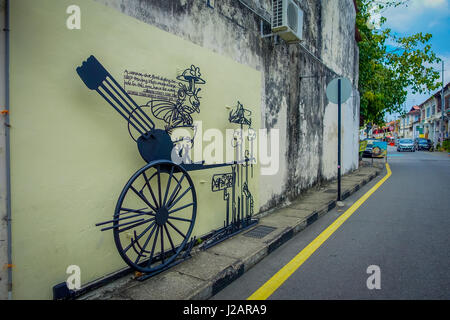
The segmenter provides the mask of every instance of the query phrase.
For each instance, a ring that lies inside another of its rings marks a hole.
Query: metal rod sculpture
[[[236,164],[232,165],[231,172],[227,173],[213,175],[212,180],[212,192],[224,191],[224,196],[223,198],[226,203],[226,218],[224,222],[224,227],[218,230],[201,246],[206,249],[229,238],[239,232],[252,226],[257,223],[257,220],[251,218],[254,212],[254,200],[248,186],[249,177],[248,176],[248,167],[251,166],[252,170],[252,178],[253,176],[253,164],[254,160],[253,151],[253,143],[256,137],[254,130],[251,127],[251,111],[245,108],[238,100],[236,108],[229,113],[229,123],[240,124],[240,128],[235,137],[233,147],[234,147],[237,160]],[[247,139],[252,147],[250,152],[245,146],[244,133],[244,126],[247,126]],[[231,188],[231,222],[230,219],[230,197],[229,188]],[[243,178],[245,169],[245,180]],[[238,186],[239,192],[236,190]]]
[[[105,100],[127,121],[129,134],[136,141],[139,153],[147,164],[133,174],[123,189],[117,202],[113,219],[96,224],[102,227],[101,231],[113,230],[115,244],[122,259],[132,268],[145,274],[141,280],[165,270],[187,258],[194,244],[195,238],[190,238],[195,223],[197,208],[197,198],[195,188],[188,171],[207,169],[226,166],[232,166],[232,173],[213,176],[213,191],[224,190],[224,199],[227,203],[225,228],[227,235],[236,232],[250,224],[250,218],[253,213],[253,199],[248,188],[248,170],[249,156],[240,162],[206,165],[203,161],[198,163],[186,162],[177,164],[172,161],[172,153],[184,151],[173,147],[178,141],[173,142],[170,135],[173,129],[183,127],[194,129],[192,114],[200,112],[199,86],[207,82],[201,78],[200,69],[193,65],[176,78],[180,81],[176,102],[161,99],[149,101],[146,105],[139,106],[94,56],[90,56],[76,71],[88,88],[95,91]],[[230,114],[230,122],[250,126],[249,112],[239,103],[237,113]],[[247,169],[245,182],[240,177],[240,194],[237,205],[235,201],[236,175],[243,171],[242,166]],[[154,117],[165,122],[165,129],[157,129],[154,122],[145,110],[149,110]],[[229,210],[230,202],[228,188],[232,188],[232,217],[230,223]],[[223,230],[218,230],[219,237],[211,236],[219,239],[223,234]],[[132,132],[139,134],[137,140]],[[215,241],[208,241],[210,247]]]

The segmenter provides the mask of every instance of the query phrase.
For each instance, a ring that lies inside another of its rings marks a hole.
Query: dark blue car
[[[416,142],[416,150],[425,150],[429,151],[431,149],[432,145],[432,144],[431,140],[422,138],[418,138]]]

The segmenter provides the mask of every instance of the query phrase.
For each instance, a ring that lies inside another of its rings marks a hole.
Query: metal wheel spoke
[[[169,211],[169,215],[170,214],[183,209],[187,207],[191,206],[195,203],[191,202],[193,203],[190,203],[181,207],[175,209],[171,211]]]
[[[177,186],[177,189],[175,191],[177,192],[175,192],[173,197],[167,201],[166,205],[167,209],[168,207],[171,203],[178,195],[179,193],[182,189],[182,187],[181,186]]]
[[[174,168],[172,165],[171,169],[170,174],[167,185],[164,198],[163,202],[163,206],[167,204],[166,203],[168,192],[170,188],[171,182],[173,175]]]
[[[176,252],[175,247],[171,238],[170,233],[169,233],[166,225],[164,225],[163,228],[164,228],[166,232],[170,243],[172,248],[173,253],[175,253]]]
[[[155,220],[155,218],[153,218],[146,220],[142,221],[130,226],[123,228],[117,231],[120,233],[136,227],[151,221]]]
[[[171,204],[172,201],[174,197],[176,197],[178,194],[180,188],[181,191],[181,184],[185,176],[184,172],[181,178],[177,183],[177,185],[171,194],[168,201],[167,200],[167,204]]]
[[[145,171],[142,173],[145,181],[145,183],[151,195],[153,200],[156,207],[159,208],[158,203],[151,187],[149,181],[149,179],[148,179],[146,174]]]
[[[158,183],[158,191],[159,207],[163,206],[162,205],[162,201],[161,188],[161,182],[160,169],[160,165],[157,166]]]
[[[147,208],[137,209],[121,208],[120,211],[127,211],[125,212],[119,212],[118,215],[124,215],[130,213],[139,213],[148,215],[155,216],[155,215],[154,211],[145,211],[143,210],[148,208],[146,207]]]
[[[112,226],[100,229],[102,230],[100,231],[104,231],[109,230],[114,228],[118,228],[128,225],[132,224],[136,224],[145,220],[144,219],[143,217],[142,219],[140,219],[133,221],[120,224],[115,224]]]
[[[176,217],[172,217],[170,216],[167,218],[181,221],[190,222],[192,222],[192,220],[183,218]]]
[[[160,253],[162,261],[163,264],[164,262],[164,242],[163,240],[164,236],[163,229],[164,228],[160,227],[161,231],[161,249]]]
[[[183,197],[186,193],[192,189],[192,186],[188,186],[190,187],[184,191],[179,197],[170,204],[170,206],[168,206],[168,209],[171,209],[182,197],[183,199]]]
[[[159,227],[155,224],[145,242],[143,248],[145,249],[147,246],[154,232],[154,231]]]
[[[157,226],[154,221],[152,224],[153,225],[154,225],[151,231],[144,244],[142,248],[141,253],[144,252],[148,244],[150,239],[152,236],[154,232],[157,227]],[[137,264],[139,260],[142,255],[138,255],[137,259],[135,260],[135,264]]]
[[[176,231],[184,238],[186,238],[186,235],[184,234],[169,221],[166,222]]]
[[[152,205],[150,203],[147,199],[142,193],[138,191],[132,186],[130,186],[130,189],[145,203],[153,210],[156,211],[158,210]]]
[[[159,230],[159,225],[156,229],[156,232],[154,241],[152,247],[151,253],[149,259],[149,261],[147,263],[147,267],[150,267],[151,263],[151,262],[153,258],[154,251],[158,236]]]
[[[132,246],[132,245],[138,241],[139,241],[140,238],[156,223],[154,222],[152,222],[141,234],[134,239],[133,238],[131,242],[123,251],[123,252],[127,252]]]
[[[94,226],[99,226],[104,225],[110,223],[118,222],[124,220],[132,218],[139,216],[147,215],[143,213],[138,213],[140,214],[137,214],[120,218],[118,218],[111,220],[99,223],[98,223]],[[125,225],[124,223],[123,225]]]
[[[124,212],[120,212],[119,215],[126,214],[131,212],[136,213],[146,213],[143,210],[148,208],[146,207],[139,209],[134,209],[126,208],[122,207],[121,209],[120,207],[120,211],[126,211]]]

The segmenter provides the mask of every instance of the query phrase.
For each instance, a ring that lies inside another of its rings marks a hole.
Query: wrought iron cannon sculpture
[[[242,173],[244,169],[239,167],[246,167],[248,180],[248,166],[253,159],[246,154],[245,159],[231,163],[216,164],[194,163],[187,161],[177,164],[172,161],[173,154],[185,159],[184,149],[174,147],[179,141],[172,142],[170,133],[173,129],[181,127],[193,128],[192,114],[200,111],[200,104],[198,94],[201,89],[196,86],[207,83],[201,78],[200,69],[192,65],[176,78],[180,80],[177,101],[173,102],[163,99],[149,101],[146,105],[139,106],[94,56],[90,56],[76,71],[88,88],[97,92],[127,121],[129,134],[136,141],[140,155],[148,163],[133,174],[124,187],[118,199],[112,220],[101,222],[96,226],[103,226],[102,231],[113,230],[115,244],[120,255],[127,264],[136,270],[151,276],[168,268],[188,257],[195,240],[190,238],[195,224],[197,209],[197,197],[194,185],[188,171],[201,170],[232,165],[232,173],[227,173],[228,181],[220,186],[216,174],[212,180],[212,191],[224,190],[224,198],[227,202],[227,214],[224,227],[216,231],[206,244],[210,246],[239,231],[257,222],[251,218],[253,211],[253,199],[248,189],[247,180],[243,182]],[[237,111],[230,113],[230,122],[246,126],[252,123],[244,116],[249,114],[239,102]],[[239,180],[239,170],[241,170],[241,196],[236,203],[234,196],[237,171]],[[162,120],[166,124],[164,129],[157,129],[154,122],[145,110],[149,110],[155,118]],[[228,187],[233,187],[232,212],[231,220],[229,209]],[[133,136],[132,130],[139,135],[137,139]]]

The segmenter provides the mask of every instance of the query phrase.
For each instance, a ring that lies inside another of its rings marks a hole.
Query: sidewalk
[[[77,299],[130,299],[135,300],[148,299],[169,300],[208,299],[236,279],[285,242],[336,206],[336,181],[332,181],[327,184],[309,189],[289,205],[282,208],[277,208],[256,216],[259,220],[257,226],[204,251],[194,248],[191,253],[193,257],[160,274],[141,282],[134,280],[134,275],[129,275],[88,293]],[[342,177],[342,199],[346,198],[380,174],[384,169],[384,161],[374,161],[374,167],[370,166],[370,160],[363,162],[359,169]]]

